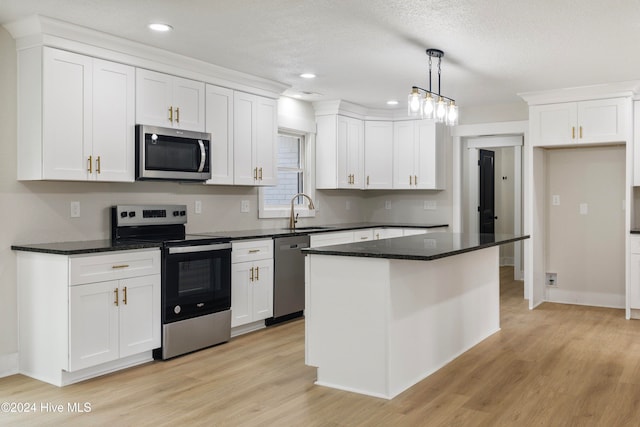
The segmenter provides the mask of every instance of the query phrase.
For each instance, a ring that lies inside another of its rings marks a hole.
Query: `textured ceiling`
[[[203,60],[221,66],[285,83],[295,90],[321,94],[312,99],[342,99],[372,108],[386,108],[385,101],[396,98],[404,109],[410,86],[428,86],[426,48],[434,47],[445,51],[442,68],[442,93],[457,100],[460,107],[518,102],[516,93],[640,79],[640,52],[636,47],[640,32],[640,1],[634,0],[474,0],[138,0],[0,0],[0,24],[38,14],[80,25]],[[151,20],[171,23],[175,30],[168,34],[153,34],[145,27]],[[303,72],[314,72],[318,77],[310,82],[297,77]]]

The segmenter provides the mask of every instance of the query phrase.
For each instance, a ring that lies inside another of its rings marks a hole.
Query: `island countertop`
[[[529,238],[529,235],[498,234],[460,233],[440,232],[435,232],[426,234],[360,242],[303,249],[303,253],[310,254],[396,259],[429,261],[481,249],[515,242]]]

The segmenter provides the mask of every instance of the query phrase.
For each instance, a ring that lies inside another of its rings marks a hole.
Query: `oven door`
[[[136,179],[140,180],[151,179],[180,180],[191,180],[202,181],[211,178],[210,167],[210,134],[138,125],[136,136]]]
[[[218,244],[170,247],[165,249],[165,256],[163,280],[163,324],[229,309],[231,305],[231,243],[222,243]]]

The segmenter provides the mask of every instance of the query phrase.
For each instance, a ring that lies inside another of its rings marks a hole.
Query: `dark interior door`
[[[480,149],[479,152],[479,205],[478,209],[480,216],[479,233],[495,234],[495,221],[497,218],[495,215],[495,154],[493,151]]]

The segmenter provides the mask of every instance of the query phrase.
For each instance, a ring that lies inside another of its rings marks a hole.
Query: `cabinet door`
[[[588,101],[578,103],[578,137],[577,142],[584,143],[613,142],[621,142],[627,139],[625,123],[626,111],[626,103],[625,99],[619,98],[611,99]]]
[[[277,105],[276,100],[262,97],[255,96],[254,104],[255,114],[255,159],[254,164],[258,169],[258,185],[277,185]]]
[[[371,240],[374,238],[374,230],[372,229],[361,229],[359,230],[354,230],[353,235],[353,242],[356,242],[355,243],[364,241]]]
[[[42,101],[43,127],[42,139],[43,143],[43,178],[57,180],[86,180],[88,176],[88,159],[91,154],[92,120],[91,114],[92,96],[92,58],[55,49],[45,48],[43,52],[43,97]]]
[[[388,189],[392,187],[393,153],[393,123],[389,121],[366,121],[364,131],[364,166],[365,170],[364,177],[364,189]]]
[[[172,104],[173,88],[173,77],[165,74],[142,69],[136,69],[136,122],[141,124],[165,127],[173,127],[173,112],[170,116],[169,108],[173,108]]]
[[[444,167],[444,162],[439,159],[437,142],[437,127],[436,123],[430,120],[422,120],[415,123],[416,126],[414,135],[415,141],[415,149],[414,147],[415,158],[414,187],[421,189],[438,189],[437,177],[438,169]]]
[[[173,77],[172,96],[173,118],[173,127],[183,129],[204,132],[205,128],[205,84],[201,82],[177,77]]]
[[[531,135],[534,146],[548,146],[572,144],[576,142],[580,130],[576,128],[577,124],[577,107],[576,103],[560,103],[555,104],[536,106],[530,107],[530,121]]]
[[[414,164],[415,160],[415,147],[414,136],[415,128],[414,121],[394,122],[394,136],[393,140],[394,154],[394,165],[393,188],[398,189],[408,189],[413,187],[413,183],[415,172]]]
[[[427,230],[425,229],[419,229],[405,228],[403,229],[402,230],[402,235],[405,236],[418,235],[427,233]]]
[[[362,121],[348,117],[338,116],[337,123],[337,140],[338,188],[362,188],[362,174],[363,170],[362,165],[364,161],[363,148],[364,142]]]
[[[351,243],[353,242],[354,235],[353,231],[344,231],[340,232],[324,233],[312,234],[310,237],[310,247],[317,247],[340,244]]]
[[[234,155],[234,184],[239,185],[254,185],[256,180],[257,174],[253,161],[254,155],[253,151],[255,136],[254,119],[253,96],[240,92],[234,92]]]
[[[250,288],[252,281],[251,279],[254,274],[253,266],[252,262],[238,263],[232,265],[232,278],[231,301],[231,313],[232,311],[231,327],[242,325],[251,322],[251,303]]]
[[[94,59],[93,64],[93,142],[92,155],[93,165],[90,178],[105,181],[120,181],[131,182],[135,181],[134,170],[134,137],[135,115],[135,68],[117,63]]]
[[[251,292],[251,306],[252,312],[251,317],[251,321],[256,321],[268,318],[273,316],[273,259],[254,261],[254,281],[250,282]]]
[[[403,236],[403,229],[399,228],[382,228],[380,229],[375,229],[374,232],[374,237],[372,237],[376,240]]]
[[[161,285],[160,275],[151,275],[120,280],[119,285],[120,289],[119,294],[120,301],[119,306],[120,310],[119,317],[119,356],[124,357],[161,347]]]
[[[74,371],[114,360],[119,357],[118,328],[119,291],[117,281],[109,281],[69,287],[69,371]]]
[[[233,90],[210,85],[206,85],[206,100],[206,132],[211,133],[211,162],[210,166],[212,177],[206,184],[225,184],[229,185],[233,184],[234,149],[233,124]]]

